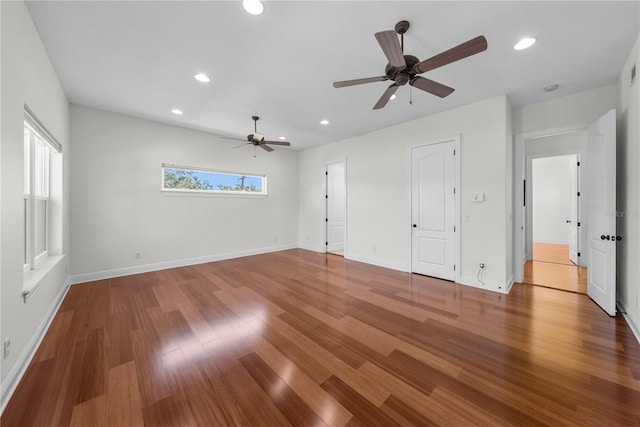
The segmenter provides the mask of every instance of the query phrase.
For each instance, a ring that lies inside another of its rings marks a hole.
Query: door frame
[[[523,206],[523,202],[525,194],[524,184],[526,179],[525,155],[524,144],[526,140],[552,136],[584,130],[588,130],[590,124],[586,123],[578,123],[570,125],[534,131],[519,133],[515,135],[514,164],[514,180],[513,213],[514,217],[513,228],[513,243],[514,255],[513,260],[514,282],[522,283],[524,272],[524,264],[527,259],[526,257],[525,246],[526,241],[525,236],[526,231],[525,222],[525,206]],[[586,160],[586,154],[581,155],[581,162]]]
[[[322,182],[323,194],[322,213],[321,217],[323,230],[321,235],[324,236],[324,243],[322,245],[323,248],[322,253],[328,253],[328,245],[325,243],[328,242],[328,228],[326,220],[328,211],[327,186],[327,178],[328,166],[341,163],[344,165],[345,202],[345,218],[344,241],[344,258],[347,259],[347,246],[348,210],[348,182],[347,175],[348,167],[346,158],[344,158],[323,163],[323,178]]]
[[[413,273],[413,268],[412,261],[413,257],[412,236],[412,218],[413,204],[412,193],[413,189],[412,170],[412,157],[413,149],[453,141],[455,150],[454,163],[456,169],[454,173],[455,181],[455,216],[454,220],[455,230],[455,283],[461,283],[461,236],[462,232],[461,225],[460,202],[461,194],[461,135],[458,134],[450,137],[437,139],[409,145],[407,148],[407,190],[407,199],[409,208],[407,214],[406,227],[408,238],[408,248],[407,271]]]
[[[533,183],[532,168],[533,159],[547,158],[576,155],[581,163],[578,173],[579,190],[581,193],[579,201],[579,220],[581,223],[579,230],[579,250],[581,254],[579,261],[578,266],[587,267],[587,254],[584,245],[586,241],[587,225],[587,212],[588,192],[583,184],[586,180],[586,161],[586,150],[560,150],[551,152],[537,153],[526,156],[525,172],[526,178],[526,199],[525,214],[526,222],[524,230],[524,251],[525,261],[532,259],[533,239],[533,194],[532,187]]]

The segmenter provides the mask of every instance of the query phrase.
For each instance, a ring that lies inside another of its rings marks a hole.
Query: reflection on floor
[[[333,251],[329,251],[328,253],[341,256],[344,257],[344,250],[337,250]]]
[[[577,293],[586,294],[587,290],[587,269],[583,267],[578,267],[569,260],[569,250],[568,245],[553,244],[545,243],[534,243],[533,252],[533,259],[525,263],[523,282],[529,284],[548,287]]]

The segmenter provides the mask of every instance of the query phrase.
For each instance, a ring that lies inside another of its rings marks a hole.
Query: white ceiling
[[[223,136],[243,138],[252,131],[251,115],[262,116],[257,129],[271,140],[284,134],[297,150],[344,139],[506,93],[515,106],[534,103],[615,82],[639,32],[639,1],[554,1],[536,2],[514,1],[379,1],[266,1],[263,15],[249,16],[238,1],[47,1],[26,3],[71,103],[82,105],[204,131]],[[457,89],[445,100],[412,88],[413,105],[409,104],[410,86],[401,87],[385,109],[373,111],[372,107],[390,83],[382,82],[338,89],[332,88],[333,81],[384,75],[386,59],[374,37],[375,32],[392,29],[400,19],[410,20],[411,27],[405,37],[405,52],[423,60],[481,34],[489,41],[487,51],[423,75]],[[538,43],[530,49],[518,52],[511,49],[520,37],[530,35],[538,37]],[[198,72],[207,73],[213,80],[205,85],[192,78]],[[560,84],[558,91],[548,94],[542,89],[549,84]],[[185,111],[182,117],[170,112],[174,107]],[[326,127],[318,123],[324,117],[332,123]]]

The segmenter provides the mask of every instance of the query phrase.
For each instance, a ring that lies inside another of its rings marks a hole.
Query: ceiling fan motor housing
[[[385,67],[385,73],[388,78],[393,81],[400,86],[404,85],[409,82],[409,80],[417,74],[413,71],[413,67],[420,62],[418,58],[412,55],[404,55],[406,65],[404,69],[400,69],[393,67],[389,64]]]

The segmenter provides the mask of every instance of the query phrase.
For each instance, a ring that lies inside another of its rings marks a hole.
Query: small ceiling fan
[[[257,122],[260,118],[257,116],[251,116],[254,121],[254,133],[247,135],[246,141],[249,141],[244,144],[239,145],[233,148],[237,148],[249,144],[260,147],[266,151],[270,152],[275,150],[268,145],[291,146],[290,142],[284,141],[269,141],[264,139],[264,135],[257,132]],[[240,140],[242,139],[230,138],[223,138],[225,139]]]
[[[385,91],[373,108],[374,110],[384,108],[398,88],[408,83],[412,86],[442,98],[451,94],[455,89],[418,75],[457,61],[481,52],[487,49],[487,42],[485,37],[481,35],[468,41],[423,61],[414,56],[404,54],[404,35],[410,27],[409,21],[401,21],[396,24],[395,29],[376,33],[375,37],[389,62],[386,66],[384,76],[334,82],[333,87],[338,88],[368,83],[390,80],[394,81]],[[401,38],[399,42],[396,32]]]

